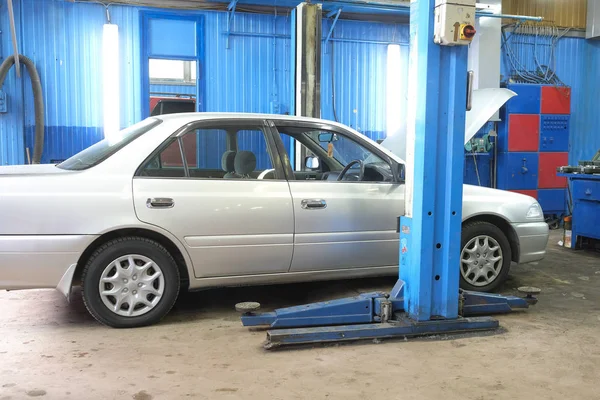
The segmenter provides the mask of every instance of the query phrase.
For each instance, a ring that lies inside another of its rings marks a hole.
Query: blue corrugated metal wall
[[[600,113],[598,110],[600,87],[600,43],[597,41],[587,40],[583,46],[583,55],[580,68],[580,73],[577,79],[577,90],[574,96],[573,103],[573,111],[577,113],[577,118],[572,118],[572,127],[570,136],[571,144],[569,158],[571,163],[575,163],[581,160],[590,160],[596,152],[600,150]]]
[[[105,9],[101,4],[76,3],[53,0],[44,1],[43,8],[38,0],[15,1],[17,25],[22,53],[33,59],[42,78],[46,110],[46,135],[43,162],[65,158],[90,145],[102,138],[102,86],[101,53],[102,28],[105,21]],[[205,73],[206,91],[205,111],[286,112],[289,93],[289,40],[269,37],[230,36],[230,49],[226,49],[227,14],[222,12],[191,12],[205,15],[206,57]],[[140,7],[110,5],[111,21],[119,26],[121,66],[121,126],[125,127],[141,119],[140,20]],[[10,113],[0,115],[0,164],[24,163],[25,147],[33,146],[34,112],[27,79],[18,83],[13,68],[3,89],[9,94]],[[256,15],[236,13],[231,31],[248,33],[255,32],[290,36],[288,16]],[[12,53],[9,36],[2,33],[0,54],[3,58]],[[8,32],[8,19],[5,7],[0,9],[0,29]],[[25,108],[21,108],[23,87],[26,95]]]
[[[389,43],[404,43],[402,62],[398,73],[408,79],[408,52],[409,32],[408,25],[392,24],[352,21],[337,21],[331,41],[328,45],[323,44],[321,84],[321,100],[322,118],[335,120],[332,99],[331,80],[333,75],[335,90],[335,107],[338,121],[352,127],[374,140],[385,138],[387,115],[387,88],[386,84],[387,70],[387,52]],[[331,21],[327,21],[323,27],[325,37],[331,25]],[[398,93],[402,105],[406,102],[405,93]],[[400,107],[399,114],[404,111],[406,107]],[[348,40],[362,40],[366,42],[353,42]],[[333,55],[333,71],[331,67]]]
[[[101,56],[102,25],[106,22],[104,8],[101,4],[76,3],[59,0],[47,0],[42,3],[36,0],[14,1],[21,52],[34,60],[42,78],[46,109],[46,144],[43,161],[65,158],[102,138],[102,91]],[[231,30],[243,34],[229,36],[229,50],[226,45],[227,14],[222,12],[189,12],[205,16],[205,111],[289,112],[290,84],[290,20],[288,15],[279,16],[236,13]],[[335,41],[323,46],[322,71],[322,117],[334,120],[331,91],[331,60],[333,51],[336,109],[338,119],[374,139],[384,138],[386,128],[386,79],[387,43],[408,43],[408,26],[400,25],[339,20],[332,36]],[[571,140],[571,162],[591,157],[600,146],[600,136],[594,132],[600,121],[600,114],[594,109],[596,96],[600,88],[600,43],[575,38],[563,38],[558,42],[556,71],[562,80],[573,88],[573,112]],[[119,26],[121,55],[121,125],[125,127],[141,119],[140,7],[110,5],[112,21]],[[27,76],[18,81],[12,69],[3,88],[8,94],[9,113],[0,115],[0,164],[24,163],[25,148],[33,145],[33,105]],[[5,57],[12,53],[6,8],[3,3],[0,10],[0,56]],[[405,85],[408,62],[408,47],[402,47],[402,64],[399,71]],[[403,112],[407,94],[400,92],[399,113]],[[331,22],[325,21],[322,35],[327,35]],[[243,36],[250,33],[258,33],[265,36]],[[507,73],[505,61],[502,72]]]
[[[22,100],[23,93],[20,85],[16,77],[13,69],[8,75],[2,89],[9,96],[7,100],[8,114],[0,114],[0,165],[13,164],[21,164],[24,160],[24,140]],[[9,32],[9,19],[6,7],[6,1],[0,4],[0,30],[3,32],[0,35],[0,62],[4,61],[4,58],[12,52],[12,45],[10,39],[10,35],[4,32]],[[16,17],[20,15],[20,7],[19,2],[14,2]],[[29,95],[30,91],[26,93]]]
[[[102,138],[102,86],[101,53],[102,27],[105,22],[104,8],[101,4],[75,3],[58,0],[45,0],[42,8],[37,0],[15,0],[21,52],[34,60],[42,78],[46,108],[46,144],[42,162],[66,158]],[[231,30],[241,34],[229,36],[229,48],[226,48],[227,13],[222,12],[189,12],[205,16],[205,111],[269,112],[289,113],[290,81],[290,20],[288,15],[280,16],[236,13]],[[335,71],[336,105],[339,120],[375,139],[383,137],[386,123],[386,44],[380,43],[333,42]],[[140,16],[141,8],[116,5],[110,5],[112,22],[119,25],[121,66],[121,126],[125,127],[141,119]],[[10,113],[0,116],[0,163],[11,164],[24,162],[24,148],[33,146],[34,117],[33,104],[26,80],[17,82],[12,70],[4,88],[9,94]],[[408,26],[348,21],[338,21],[333,38],[407,43],[408,39]],[[331,104],[330,44],[324,51],[322,84],[323,90],[323,118],[334,119]],[[1,36],[1,55],[6,56],[11,53],[8,35]],[[0,8],[0,28],[9,27],[5,9]],[[152,91],[171,92],[174,88],[152,86]],[[25,107],[21,108],[23,87],[25,91]],[[329,26],[326,21],[323,30],[326,36]],[[264,36],[247,36],[253,32]]]
[[[21,51],[35,62],[41,77],[45,99],[46,121],[45,147],[42,162],[48,162],[65,158],[103,138],[102,121],[102,76],[101,65],[102,31],[106,16],[102,5],[74,3],[51,0],[44,2],[44,8],[37,0],[21,0],[20,5],[19,32]],[[139,106],[140,93],[139,64],[139,21],[138,12],[135,8],[110,6],[112,21],[119,25],[121,67],[120,82],[121,126],[128,126],[141,118]],[[24,84],[26,96],[24,115],[19,117],[25,120],[26,146],[32,149],[33,143],[34,119],[33,104],[26,77]]]

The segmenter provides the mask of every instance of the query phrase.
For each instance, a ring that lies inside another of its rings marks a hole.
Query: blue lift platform
[[[499,321],[488,316],[526,308],[538,301],[534,295],[540,291],[535,288],[522,288],[525,298],[459,290],[460,241],[462,218],[464,132],[467,103],[467,45],[446,46],[434,43],[434,19],[436,3],[445,3],[440,0],[412,0],[410,7],[410,44],[409,97],[407,145],[407,164],[405,188],[406,216],[400,216],[399,279],[390,293],[367,293],[352,297],[279,309],[272,312],[258,313],[259,303],[238,303],[235,308],[242,313],[243,326],[268,326],[266,349],[289,345],[367,339],[388,338],[492,330],[499,327]],[[455,22],[454,29],[458,29],[461,23]],[[469,0],[453,1],[468,4]]]

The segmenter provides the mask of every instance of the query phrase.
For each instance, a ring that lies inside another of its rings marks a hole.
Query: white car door
[[[397,218],[404,213],[404,184],[397,182],[393,176],[392,168],[396,168],[388,158],[374,146],[365,141],[356,140],[341,130],[335,130],[318,123],[275,121],[282,143],[299,142],[300,151],[293,151],[297,162],[290,162],[290,157],[284,157],[284,165],[287,169],[295,216],[294,254],[290,271],[302,271],[397,266],[399,235],[397,231]],[[350,167],[339,182],[340,172],[353,160],[360,160],[365,167],[363,177],[359,181],[360,169]],[[308,168],[305,161],[315,167],[317,158],[318,168]],[[309,153],[315,156],[304,160]]]
[[[288,272],[293,250],[293,213],[290,192],[279,157],[273,157],[274,142],[272,134],[265,126],[263,120],[207,121],[194,124],[165,142],[140,168],[133,181],[135,209],[139,220],[164,228],[180,239],[191,256],[196,278]]]

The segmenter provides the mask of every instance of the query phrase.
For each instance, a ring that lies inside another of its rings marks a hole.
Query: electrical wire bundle
[[[511,69],[511,82],[518,83],[549,84],[557,86],[566,86],[555,73],[555,54],[557,42],[569,32],[570,28],[563,30],[552,24],[528,23],[516,23],[502,27],[503,47]],[[507,32],[507,28],[512,28],[512,32]]]

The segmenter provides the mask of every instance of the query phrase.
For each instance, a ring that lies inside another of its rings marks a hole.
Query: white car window
[[[278,127],[283,142],[291,158],[296,158],[296,162],[291,166],[297,180],[336,181],[340,174],[342,175],[341,182],[358,182],[362,181],[377,182],[393,182],[393,176],[390,165],[379,156],[358,142],[344,135],[328,131]],[[362,180],[360,176],[361,162],[364,168]],[[348,170],[342,174],[344,169],[349,166]],[[300,145],[300,152],[296,147]]]
[[[185,134],[178,139],[174,138],[164,149],[145,165],[140,174],[142,176],[171,178],[176,177],[182,177],[206,179],[274,179],[275,175],[272,159],[263,130],[259,128],[234,126],[230,127],[224,126],[217,128],[203,128],[193,130]],[[185,158],[185,164],[183,159],[182,154]]]

